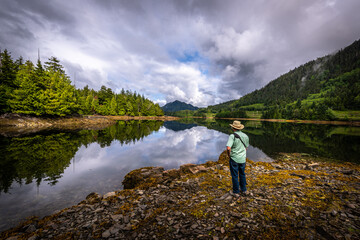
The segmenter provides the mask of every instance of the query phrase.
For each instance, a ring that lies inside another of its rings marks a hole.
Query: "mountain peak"
[[[189,104],[188,104],[184,102],[178,101],[180,100],[176,100],[172,102],[166,104],[162,107],[163,111],[168,112],[174,112],[184,110],[196,110],[199,108]]]

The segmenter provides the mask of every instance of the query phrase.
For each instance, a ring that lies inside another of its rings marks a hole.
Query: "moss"
[[[146,190],[157,185],[159,183],[159,179],[157,178],[150,177],[148,178],[137,186],[137,189],[142,189]]]
[[[164,206],[162,206],[157,208],[148,210],[146,214],[149,214],[150,212],[150,215],[144,219],[140,221],[136,224],[132,225],[132,229],[135,230],[150,223],[155,220],[155,218],[165,212],[164,210]]]
[[[272,170],[275,168],[270,164],[272,163],[266,162],[253,162],[249,160],[247,160],[251,165],[260,166],[264,167],[266,170]]]
[[[268,188],[273,188],[281,185],[288,179],[295,179],[296,177],[288,175],[290,174],[284,171],[279,171],[281,172],[277,172],[269,174],[263,174],[258,176],[253,180],[252,185],[253,188],[257,188],[262,186],[266,186]]]
[[[123,214],[123,215],[128,213],[132,211],[134,207],[134,205],[128,202],[125,202],[125,203],[121,205],[117,211],[116,210],[115,214]]]
[[[75,236],[77,236],[73,233],[69,232],[62,234],[58,236],[56,236],[55,235],[54,240],[65,240],[76,239]]]

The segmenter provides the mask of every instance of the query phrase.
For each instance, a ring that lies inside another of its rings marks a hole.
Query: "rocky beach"
[[[228,159],[224,151],[216,162],[211,161],[201,165],[189,164],[181,166],[180,169],[165,170],[160,167],[148,167],[135,170],[127,174],[123,182],[124,190],[110,192],[102,196],[96,193],[91,193],[79,204],[57,212],[41,219],[34,217],[0,234],[1,239],[130,239],[360,239],[360,165],[322,161],[306,154],[281,154],[272,162],[254,162],[248,160],[246,172],[248,183],[248,195],[237,198],[231,195],[231,178],[228,166]]]

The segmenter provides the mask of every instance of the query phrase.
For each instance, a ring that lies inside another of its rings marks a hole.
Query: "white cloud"
[[[360,7],[360,2],[356,0],[340,1],[333,0],[297,1],[259,1],[255,0],[233,1],[174,1],[93,1],[75,0],[70,4],[63,1],[32,1],[15,0],[3,1],[0,10],[0,47],[9,49],[15,58],[21,55],[26,59],[36,60],[38,47],[43,58],[54,56],[63,61],[69,76],[73,78],[75,74],[80,87],[87,85],[98,90],[102,84],[117,90],[122,88],[138,92],[157,102],[180,100],[199,106],[204,106],[237,98],[257,88],[261,88],[268,82],[305,62],[333,52],[350,44],[360,36],[360,15],[356,12]],[[197,53],[200,58],[187,62],[181,62],[177,57],[184,57],[188,53]]]

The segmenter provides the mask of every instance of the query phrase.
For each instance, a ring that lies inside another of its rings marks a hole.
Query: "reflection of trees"
[[[69,132],[57,133],[47,132],[33,136],[17,137],[10,138],[0,137],[0,151],[1,155],[0,162],[0,192],[8,192],[13,180],[20,184],[28,184],[35,180],[38,186],[43,179],[51,184],[56,184],[66,168],[70,165],[70,161],[75,155],[78,149],[83,145],[87,146],[94,142],[98,143],[101,147],[109,146],[115,139],[122,144],[126,144],[140,140],[154,131],[158,131],[163,124],[161,121],[120,121],[116,124],[103,130],[83,130],[75,132]]]
[[[356,135],[351,136],[346,134],[346,129],[351,127],[340,127],[332,125],[301,124],[291,123],[261,122],[245,121],[242,123],[246,126],[243,131],[249,136],[251,145],[260,149],[269,156],[274,156],[275,153],[284,152],[292,153],[294,152],[314,154],[323,157],[333,158],[346,161],[359,162],[358,154],[360,151],[360,147],[359,143],[360,137]],[[199,121],[198,124],[228,134],[232,133],[229,125],[232,121],[223,120],[217,120],[211,122]]]
[[[63,133],[57,133],[59,134],[29,136],[25,137],[18,137],[7,140],[7,144],[2,146],[3,159],[1,161],[1,171],[0,186],[2,191],[7,192],[13,180],[14,180],[20,184],[26,183],[26,184],[30,183],[34,180],[39,184],[43,178],[51,184],[55,184],[60,177],[64,169],[69,165],[70,161],[76,152],[79,146],[79,142],[73,140],[69,134]]]
[[[183,123],[176,121],[168,121],[164,123],[164,127],[167,127],[165,128],[170,129],[177,132],[178,131],[182,131],[187,129],[191,129],[191,128],[199,125],[192,123]]]

